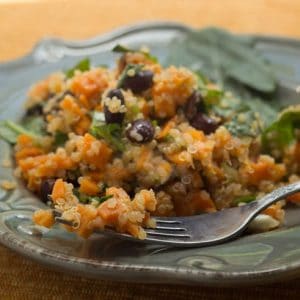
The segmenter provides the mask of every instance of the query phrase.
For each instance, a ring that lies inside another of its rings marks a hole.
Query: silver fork
[[[254,201],[239,207],[225,209],[217,212],[188,217],[167,217],[155,218],[157,225],[155,229],[145,229],[147,233],[147,238],[139,241],[146,243],[155,243],[178,247],[198,247],[211,245],[225,242],[237,237],[247,228],[247,226],[259,213],[272,204],[292,194],[300,191],[300,181],[277,189],[266,195],[258,201]],[[108,229],[103,232],[109,234],[125,239],[137,241],[137,239],[127,234],[116,233],[112,230]]]

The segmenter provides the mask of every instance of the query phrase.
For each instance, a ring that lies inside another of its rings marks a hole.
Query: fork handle
[[[300,181],[295,183],[294,183],[284,186],[273,191],[262,198],[260,200],[256,201],[255,200],[258,209],[259,207],[259,212],[278,201],[284,198],[297,192],[300,192]]]

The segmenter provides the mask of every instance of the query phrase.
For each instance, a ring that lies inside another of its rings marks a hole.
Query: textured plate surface
[[[128,281],[217,285],[248,284],[286,279],[300,275],[300,230],[299,209],[293,208],[287,211],[287,222],[284,228],[272,232],[244,237],[232,242],[212,247],[188,249],[174,249],[128,242],[104,237],[99,234],[86,241],[79,238],[58,228],[51,230],[41,230],[32,226],[31,217],[33,210],[44,205],[25,189],[22,183],[18,181],[18,188],[10,193],[0,189],[0,241],[8,247],[26,256],[60,270],[93,277]],[[130,26],[90,40],[81,42],[72,42],[55,39],[47,39],[42,41],[24,58],[0,65],[0,119],[18,120],[24,112],[22,106],[29,85],[54,70],[65,69],[71,66],[82,57],[90,56],[93,64],[113,65],[116,55],[108,51],[118,42],[134,47],[147,44],[163,63],[168,50],[166,47],[172,38],[190,29],[182,25],[174,23],[159,22]],[[276,68],[281,87],[278,92],[288,101],[300,101],[295,89],[300,80],[300,42],[296,40],[257,36],[255,45],[271,62]],[[8,145],[0,141],[0,160],[11,159],[11,150]],[[0,166],[0,180],[13,178],[13,170]]]

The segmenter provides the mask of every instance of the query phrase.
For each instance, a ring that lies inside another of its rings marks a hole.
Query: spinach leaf
[[[17,141],[18,136],[21,134],[25,134],[34,138],[38,138],[38,136],[32,132],[28,130],[23,126],[18,124],[11,121],[5,120],[7,121],[2,121],[0,124],[0,137],[4,140],[11,144],[15,144]]]
[[[261,138],[263,148],[267,151],[274,149],[282,150],[286,146],[292,143],[296,138],[295,133],[295,129],[300,127],[300,104],[295,106],[291,106],[282,111],[279,115],[278,119],[274,122],[267,128],[263,131]]]
[[[95,112],[93,116],[93,119],[92,124],[90,128],[90,133],[97,138],[102,138],[114,148],[115,150],[120,151],[124,151],[125,147],[124,143],[122,141],[122,127],[118,124],[114,123],[110,124],[106,124],[105,121],[104,114],[102,113]]]
[[[140,50],[131,49],[125,46],[118,44],[112,49],[113,52],[118,53],[124,53],[133,52],[131,53],[137,52],[142,54],[146,57],[157,64],[158,60],[155,56],[152,55],[148,52]]]
[[[241,37],[231,34],[224,30],[216,28],[205,28],[207,29],[190,31],[184,34],[180,37],[175,38],[171,43],[169,55],[167,60],[167,64],[183,65],[196,71],[200,71],[211,79],[218,82],[221,86],[226,87],[227,80],[232,79],[236,82],[247,86],[260,92],[269,93],[274,91],[276,86],[276,82],[272,71],[270,67],[263,57],[253,47],[254,40],[250,37]]]
[[[89,70],[90,68],[90,60],[87,58],[85,58],[77,63],[74,67],[66,71],[65,72],[67,78],[71,78],[73,77],[76,70],[85,71]]]

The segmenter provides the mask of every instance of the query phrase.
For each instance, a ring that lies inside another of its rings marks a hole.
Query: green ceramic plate
[[[11,192],[0,190],[0,241],[9,248],[46,265],[54,267],[58,270],[71,272],[83,276],[129,281],[168,283],[203,284],[215,286],[260,283],[291,278],[300,275],[300,211],[295,207],[287,210],[287,221],[283,229],[271,232],[244,237],[232,242],[212,247],[187,249],[174,249],[157,246],[151,246],[108,238],[98,234],[87,240],[80,239],[57,228],[53,230],[37,230],[31,223],[32,210],[44,206],[38,199],[26,190],[20,181],[17,189]],[[85,42],[72,42],[55,39],[47,39],[40,42],[30,54],[18,60],[0,64],[0,119],[9,119],[18,120],[23,114],[22,104],[29,85],[54,70],[66,69],[83,57],[90,56],[94,64],[112,64],[116,56],[109,51],[116,43],[124,43],[132,47],[148,44],[153,52],[163,62],[167,53],[167,45],[172,38],[190,29],[180,24],[159,22],[127,27]],[[276,67],[280,87],[279,91],[283,100],[300,101],[295,89],[300,80],[300,41],[289,39],[257,36],[255,45]],[[0,141],[0,159],[11,159],[11,151],[8,145]],[[0,180],[13,178],[13,170],[0,166]]]

